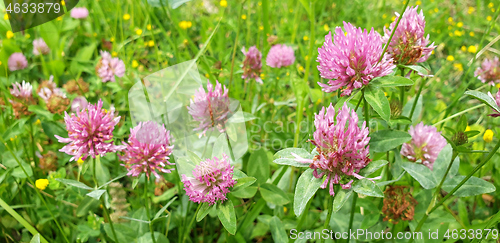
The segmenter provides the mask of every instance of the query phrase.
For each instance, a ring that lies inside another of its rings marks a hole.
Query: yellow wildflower
[[[483,136],[483,140],[488,143],[492,142],[494,133],[493,132],[492,130],[488,129],[487,129],[484,134]]]
[[[9,14],[5,14],[4,16],[4,20],[8,20],[9,18]]]
[[[247,18],[247,17],[244,13],[242,16],[241,14],[241,19],[246,20]]]
[[[467,48],[466,46],[462,46],[461,49],[462,52],[466,52]]]
[[[455,60],[453,56],[452,55],[448,55],[450,56],[447,56],[446,60],[451,62]]]
[[[468,14],[471,14],[475,12],[475,8],[471,6],[469,7],[468,8]]]
[[[325,24],[323,27],[326,32],[328,32],[330,29],[328,25],[329,24]]]
[[[115,51],[114,51],[111,53],[113,57],[117,57],[118,55],[119,54]]]
[[[263,73],[261,73],[260,76],[261,79],[264,79],[265,78],[265,74]]]
[[[465,128],[465,132],[470,131],[471,130],[470,126],[467,125],[466,130]]]
[[[220,6],[223,7],[227,7],[228,4],[226,0],[221,0],[220,2]]]
[[[474,38],[475,34],[474,32],[470,32],[469,34],[472,38],[473,36]]]
[[[457,25],[457,27],[461,28],[462,26],[463,28],[463,22],[458,22]]]
[[[63,0],[61,2],[62,7],[63,6],[65,6],[65,1]]]
[[[492,17],[491,16],[487,16],[487,21],[491,21],[492,19]]]
[[[148,46],[151,47],[153,47],[155,43],[153,42],[155,41],[151,40],[148,42]]]
[[[132,67],[135,68],[139,66],[139,65],[138,61],[134,60],[132,62]]]
[[[6,37],[9,39],[14,37],[14,33],[13,32],[9,30],[8,32],[7,30]]]
[[[148,29],[146,30],[151,30],[152,29],[152,25],[150,24],[148,24],[146,28]]]
[[[461,72],[465,69],[463,69],[463,65],[460,63],[456,63],[452,65],[454,66],[454,68],[459,71]]]
[[[468,50],[468,52],[472,53],[476,53],[477,49],[476,46],[472,45],[470,46],[469,46],[467,50]]]
[[[141,35],[143,31],[141,30],[143,29],[138,29],[134,32],[138,35]]]
[[[131,18],[130,14],[124,14],[123,17],[124,20],[129,20]]]
[[[38,188],[40,190],[44,190],[49,185],[49,181],[46,179],[40,179],[36,180],[35,184],[36,188]]]
[[[259,26],[259,30],[261,31],[265,28],[263,26]]]
[[[303,39],[304,41],[308,41],[309,39],[309,37],[308,36],[304,36]]]
[[[421,5],[422,2],[419,0],[417,2],[416,0],[416,5]]]
[[[82,159],[82,157],[81,157],[77,160],[77,164],[81,166],[84,162]]]
[[[488,5],[489,8],[493,8],[494,6],[494,5],[491,1]]]

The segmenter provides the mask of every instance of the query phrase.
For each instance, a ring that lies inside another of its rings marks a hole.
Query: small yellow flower
[[[475,8],[471,6],[469,7],[468,8],[468,14],[471,14],[475,12]]]
[[[294,10],[291,8],[289,10],[290,13],[293,13]]]
[[[209,78],[210,77],[208,73],[206,73],[205,76],[207,78]]]
[[[308,41],[309,39],[309,37],[308,36],[304,36],[303,39],[304,41]]]
[[[463,65],[460,63],[456,63],[452,65],[454,66],[454,68],[459,71],[461,72],[465,69],[463,69]]]
[[[304,57],[306,61],[309,59],[309,56],[307,55]]]
[[[124,14],[123,17],[124,20],[129,20],[131,18],[130,14]]]
[[[0,60],[0,65],[1,67],[2,63]]]
[[[12,137],[9,139],[12,141],[14,141],[14,138]]]
[[[447,56],[446,60],[451,62],[455,60],[453,56],[452,55],[448,55],[450,56]]]
[[[386,23],[384,26],[387,28],[389,28],[390,24],[389,26],[389,23]]]
[[[149,48],[150,47],[153,47],[155,44],[153,40],[150,40],[148,43]]]
[[[383,14],[382,17],[384,19],[388,18],[387,17],[387,14]]]
[[[475,34],[474,32],[470,32],[469,34],[472,38],[473,36],[474,38]]]
[[[183,42],[184,45],[187,45],[189,43],[187,39],[184,39]]]
[[[492,17],[491,16],[487,16],[487,21],[491,21],[492,19]]]
[[[462,46],[461,49],[462,52],[466,52],[467,48],[466,46]]]
[[[63,0],[61,2],[62,7],[63,6],[65,6],[65,1]]]
[[[150,24],[148,24],[146,28],[147,30],[151,30],[152,29],[152,25]]]
[[[484,134],[483,136],[483,140],[488,143],[492,142],[494,133],[493,132],[492,130],[488,129],[487,129]]]
[[[37,125],[41,124],[41,123],[40,119],[37,119],[34,124]]]
[[[143,31],[141,30],[143,29],[138,29],[134,32],[138,35],[141,35]]]
[[[496,86],[496,88],[500,89],[500,83],[498,83],[494,86]],[[0,65],[1,65],[1,64],[0,63]]]
[[[434,12],[437,13],[439,12],[439,9],[438,8],[434,8]]]
[[[247,18],[247,17],[244,13],[242,16],[241,14],[241,19],[246,20]]]
[[[326,32],[328,32],[330,29],[328,25],[329,24],[325,24],[323,27]]]
[[[139,65],[138,61],[134,60],[132,62],[132,67],[135,68],[139,66]]]
[[[387,92],[386,92],[384,92],[384,96],[386,96],[387,98],[388,94]]]
[[[396,17],[394,15],[391,19],[391,21],[395,21]]]
[[[466,130],[465,128],[465,132],[470,131],[471,130],[470,126],[467,125]]]
[[[36,188],[38,188],[40,190],[44,190],[49,185],[49,181],[46,179],[40,179],[36,180],[35,184]]]
[[[264,28],[263,26],[259,26],[259,30],[261,31],[265,29]]]
[[[227,7],[228,4],[226,0],[221,0],[220,2],[220,6],[223,7]]]
[[[119,54],[115,51],[114,51],[111,53],[113,57],[117,57],[118,55]]]
[[[463,22],[458,22],[457,25],[457,27],[461,28],[462,26],[463,28]]]
[[[9,18],[9,14],[6,13],[4,16],[4,20],[8,20]]]
[[[6,37],[9,39],[14,37],[14,33],[13,32],[9,30],[8,32],[7,30]]]
[[[55,19],[58,21],[62,21],[63,17],[62,19],[62,16],[60,16]]]
[[[494,5],[491,1],[488,5],[489,8],[493,8],[494,6]]]
[[[258,5],[261,6],[262,4],[262,2],[258,2]]]
[[[458,30],[455,30],[454,33],[454,35],[459,36],[463,35],[462,34],[462,32]]]
[[[304,71],[304,67],[303,66],[299,66],[298,70],[299,72],[303,72]]]
[[[112,36],[110,39],[110,42],[114,42],[115,40],[114,36],[113,38]]]
[[[261,79],[264,79],[265,78],[265,74],[263,73],[261,73],[260,76]]]
[[[30,34],[27,33],[25,36],[26,39],[29,39],[30,38]]]
[[[97,33],[94,32],[93,35],[95,37],[97,37]]]
[[[287,207],[282,208],[284,209],[284,213],[287,213]]]
[[[416,1],[415,4],[418,5],[422,4],[422,1],[418,0],[420,1]]]
[[[192,27],[192,22],[190,21],[182,21],[179,23],[179,27],[182,29],[187,29]]]
[[[453,23],[454,21],[452,17],[449,17],[448,20],[449,23]]]
[[[450,32],[449,35],[451,37],[455,36],[454,35],[454,34]]]
[[[435,53],[434,49],[431,53],[431,54],[435,54]]]
[[[290,72],[286,72],[286,76],[290,76]]]
[[[489,9],[492,11],[490,12],[495,12],[495,9],[493,8]]]
[[[77,164],[81,166],[84,162],[82,159],[82,157],[81,157],[77,160]]]
[[[472,53],[476,53],[477,49],[476,50],[476,46],[472,45],[470,46],[469,46],[467,50],[468,50],[468,52]]]

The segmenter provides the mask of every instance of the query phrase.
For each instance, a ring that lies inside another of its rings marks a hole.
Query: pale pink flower
[[[103,104],[102,100],[99,100],[97,104],[98,105],[88,104],[87,108],[70,115],[65,111],[65,119],[64,117],[69,138],[65,138],[55,135],[60,143],[69,143],[59,150],[59,151],[67,153],[69,155],[73,156],[69,161],[81,159],[85,160],[90,155],[93,159],[97,156],[103,156],[107,153],[121,151],[125,146],[118,146],[113,144],[113,131],[116,125],[119,121],[121,117],[115,117],[113,108],[108,111],[102,108]]]
[[[202,161],[195,168],[192,173],[192,177],[190,176],[182,175],[182,181],[184,184],[184,189],[192,202],[200,203],[207,202],[212,205],[218,201],[222,202],[227,199],[226,194],[230,192],[229,188],[234,186],[236,182],[233,178],[233,171],[234,167],[230,165],[228,155],[223,154],[221,159],[216,157]]]
[[[8,60],[8,66],[10,71],[14,71],[24,69],[28,66],[28,63],[26,58],[22,53],[18,52],[11,54]]]
[[[242,51],[245,56],[245,58],[243,62],[243,73],[242,78],[247,82],[251,79],[255,79],[258,83],[262,84],[263,83],[261,78],[260,77],[261,70],[262,66],[262,60],[261,62],[262,55],[260,51],[255,47],[257,46],[253,46],[249,48],[248,52],[245,51],[245,47],[242,48]]]
[[[387,49],[387,51],[392,57],[395,63],[405,65],[410,65],[426,61],[436,47],[433,43],[428,46],[430,42],[429,39],[429,35],[425,36],[425,18],[422,10],[418,14],[417,10],[418,6],[413,7],[408,7],[404,13],[391,41]],[[396,19],[391,24],[389,28],[384,28],[384,35],[382,39],[385,45],[388,42],[391,35],[400,16],[400,14],[396,13]]]
[[[193,130],[196,131],[202,131],[200,137],[210,129],[217,128],[221,133],[225,131],[225,124],[230,113],[229,105],[230,101],[228,97],[228,89],[217,81],[215,88],[208,80],[207,88],[208,92],[206,92],[202,85],[194,95],[194,98],[190,100],[190,106],[187,107],[189,114],[191,114],[194,120],[199,122],[199,126]]]
[[[77,112],[83,109],[87,108],[88,104],[87,100],[83,96],[79,96],[75,98],[74,98],[71,104],[71,111],[76,112]]]
[[[33,41],[33,54],[36,56],[43,54],[44,55],[48,54],[50,51],[50,49],[42,38],[38,38]]]
[[[166,165],[175,165],[169,161],[174,146],[171,145],[172,139],[170,135],[170,131],[167,131],[164,125],[161,126],[153,121],[148,121],[146,122],[141,122],[135,127],[130,129],[131,134],[128,140],[128,143],[122,142],[127,147],[124,151],[124,155],[120,156],[120,160],[126,162],[121,165],[126,167],[128,171],[127,175],[136,177],[143,173],[149,178],[150,174],[154,174],[156,178],[161,178],[157,171],[164,173],[170,173],[172,169],[167,169]]]
[[[25,81],[22,81],[22,84],[21,84],[17,82],[13,84],[13,88],[11,90],[10,88],[10,93],[15,97],[19,99],[26,100],[31,99],[32,97],[32,92],[33,88],[31,84]]]
[[[41,88],[38,94],[45,102],[49,102],[48,101],[52,95],[58,96],[62,98],[67,98],[65,93],[64,92],[61,88],[57,88],[57,86],[53,81],[53,76],[51,75],[48,81],[44,84],[46,87]]]
[[[358,125],[358,117],[355,111],[348,108],[345,103],[336,116],[334,108],[331,103],[328,108],[323,107],[319,113],[315,115],[315,123],[316,130],[313,135],[314,140],[310,141],[316,146],[318,154],[312,159],[305,159],[293,154],[298,162],[308,163],[310,168],[314,170],[313,175],[317,178],[321,178],[326,175],[326,179],[320,187],[324,189],[329,185],[329,191],[330,195],[335,196],[334,184],[340,184],[343,189],[350,189],[354,179],[361,179],[365,178],[358,174],[362,168],[366,167],[371,160],[369,158],[369,145],[370,137],[368,137],[369,130],[366,126],[366,122],[363,122],[361,129]]]
[[[381,61],[378,62],[383,52],[383,47],[382,40],[379,34],[372,28],[370,32],[354,27],[352,24],[344,22],[345,34],[340,27],[336,27],[332,43],[332,37],[331,32],[325,36],[325,41],[322,47],[318,49],[318,56],[317,60],[320,64],[317,66],[322,78],[329,79],[328,84],[318,83],[324,92],[333,92],[343,87],[341,96],[350,95],[354,88],[358,89],[367,84],[374,78],[385,76],[391,73],[395,67],[389,54],[385,53]]]
[[[115,75],[119,77],[123,77],[125,73],[125,65],[123,61],[118,58],[112,58],[111,54],[105,51],[101,51],[101,55],[102,57],[96,67],[96,71],[98,75],[102,80],[104,82],[109,82],[107,81],[115,82]]]
[[[476,77],[483,83],[488,83],[488,84],[493,86],[498,83],[500,83],[500,62],[498,57],[494,57],[494,59],[493,60],[489,59],[485,59],[482,63],[480,67],[477,68],[474,73],[475,77]]]
[[[76,7],[71,10],[71,14],[70,14],[72,18],[79,19],[83,19],[88,17],[89,13],[87,9],[88,8],[82,7]]]
[[[295,57],[293,49],[283,44],[279,44],[272,46],[269,51],[266,58],[266,64],[271,67],[275,68],[279,68],[286,67],[292,65],[295,61]]]
[[[447,142],[445,138],[437,131],[436,127],[432,126],[426,126],[422,122],[413,127],[412,125],[409,130],[409,133],[412,137],[411,141],[402,145],[401,154],[407,158],[411,161],[415,162],[419,160],[426,166],[430,169],[433,170],[433,165],[441,150],[446,146]]]

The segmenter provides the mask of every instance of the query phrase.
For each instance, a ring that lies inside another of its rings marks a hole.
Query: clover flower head
[[[245,79],[247,83],[249,79],[253,79],[257,81],[257,82],[261,84],[263,83],[261,78],[260,77],[261,70],[262,66],[262,55],[260,51],[258,50],[256,46],[255,46],[250,47],[248,51],[249,52],[245,51],[245,47],[242,48],[242,51],[245,56],[245,58],[243,62],[243,72],[242,79]]]
[[[194,120],[199,122],[199,126],[193,130],[195,131],[202,131],[200,137],[210,129],[217,128],[221,133],[225,131],[225,125],[230,114],[230,108],[229,110],[230,101],[228,95],[228,89],[217,81],[216,82],[215,89],[212,84],[208,82],[206,92],[202,85],[190,101],[190,106],[187,107],[189,113],[193,118]]]
[[[344,28],[346,32],[343,32],[341,27],[336,27],[332,43],[332,35],[330,31],[325,37],[325,41],[322,47],[318,49],[318,56],[317,60],[320,64],[317,66],[322,78],[329,79],[328,84],[318,83],[324,92],[333,92],[342,88],[342,92],[341,96],[350,95],[353,89],[357,89],[368,84],[373,78],[385,76],[391,73],[395,67],[392,58],[386,52],[382,57],[383,49],[382,37],[372,28],[369,33],[365,30],[356,27],[349,23],[344,22]],[[379,62],[381,55],[382,59]]]
[[[384,35],[382,38],[384,45],[388,42],[399,18],[401,17],[400,22],[386,51],[393,57],[395,63],[405,65],[410,65],[426,61],[436,47],[433,43],[428,46],[430,42],[429,39],[429,35],[425,36],[425,18],[422,9],[419,14],[417,10],[418,6],[413,7],[408,7],[402,17],[397,13],[395,19],[388,28],[384,28]]]
[[[83,109],[87,108],[88,104],[88,101],[83,96],[79,96],[74,98],[71,104],[71,111],[76,112],[77,112]]]
[[[233,171],[234,167],[230,165],[229,158],[226,154],[223,154],[221,159],[216,157],[202,161],[194,169],[191,178],[183,174],[182,177],[182,181],[186,187],[184,189],[192,202],[200,203],[207,202],[212,206],[217,200],[222,202],[227,199],[226,194],[230,192],[229,188],[234,186],[236,182],[233,178]]]
[[[44,38],[38,38],[33,41],[33,53],[35,56],[42,55],[42,54],[45,55],[49,53],[50,51],[50,49],[43,39]]]
[[[427,166],[431,170],[433,170],[433,165],[439,154],[442,149],[446,146],[447,142],[445,138],[438,132],[436,127],[432,126],[426,126],[421,122],[415,126],[411,126],[409,130],[409,134],[413,137],[409,142],[402,145],[401,154],[411,161],[416,162],[417,160],[421,160],[423,165]]]
[[[88,17],[89,13],[88,9],[84,7],[76,7],[71,10],[71,14],[70,14],[72,18],[79,19],[83,19]]]
[[[24,100],[31,99],[32,97],[32,92],[33,88],[31,84],[23,80],[21,84],[17,82],[13,84],[13,88],[11,90],[10,88],[10,93],[15,97],[19,99],[26,99]]]
[[[26,58],[21,52],[17,52],[12,54],[11,54],[8,60],[8,66],[10,71],[14,71],[24,69],[28,66],[28,63]]]
[[[109,111],[103,108],[103,103],[100,99],[96,105],[90,104],[84,109],[70,115],[66,111],[64,118],[69,137],[65,138],[55,135],[60,143],[69,143],[58,151],[64,152],[69,155],[73,156],[69,161],[76,161],[81,157],[83,161],[90,155],[93,159],[97,156],[103,156],[107,153],[121,151],[125,146],[113,145],[113,131],[120,118],[115,116],[113,107]]]
[[[272,46],[269,51],[266,60],[266,64],[271,67],[275,68],[279,68],[286,67],[292,65],[295,61],[295,59],[294,50],[290,47],[283,44],[278,44]]]
[[[131,134],[128,140],[128,143],[122,143],[127,147],[124,151],[124,155],[119,158],[125,163],[121,165],[126,167],[128,171],[127,175],[136,177],[145,172],[148,178],[152,173],[156,178],[160,178],[158,172],[169,173],[173,170],[165,167],[168,165],[175,165],[169,161],[173,149],[172,140],[170,135],[170,131],[166,130],[165,125],[160,125],[153,121],[148,121],[146,122],[141,122],[135,127],[130,129]]]
[[[123,61],[118,58],[117,57],[113,58],[110,53],[105,51],[101,51],[101,55],[102,57],[98,64],[97,63],[96,69],[97,75],[101,78],[103,82],[109,82],[107,81],[115,82],[115,76],[119,77],[123,77],[125,73],[125,65]]]
[[[324,189],[329,185],[329,191],[330,195],[335,196],[334,184],[340,184],[343,189],[349,189],[355,179],[361,179],[365,178],[358,174],[361,169],[367,166],[370,161],[369,156],[369,145],[370,137],[368,137],[369,131],[364,121],[361,127],[358,126],[358,117],[354,110],[349,109],[345,103],[336,116],[334,107],[330,104],[328,108],[323,107],[319,113],[315,115],[315,123],[316,130],[313,135],[314,139],[311,141],[316,147],[318,154],[312,159],[304,159],[293,153],[297,162],[308,163],[310,168],[314,170],[313,175],[317,178],[321,178],[326,175],[326,179],[320,187]]]
[[[486,83],[493,86],[499,83],[500,83],[500,62],[498,57],[494,57],[493,59],[485,59],[481,64],[481,66],[476,69],[474,73],[475,77],[477,77],[482,83]]]

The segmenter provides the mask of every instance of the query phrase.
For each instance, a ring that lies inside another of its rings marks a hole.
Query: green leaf
[[[381,189],[373,182],[367,179],[363,179],[355,182],[354,182],[352,187],[355,192],[369,196],[376,197],[384,197],[384,195]]]
[[[43,24],[39,26],[39,32],[41,36],[44,40],[46,44],[50,47],[51,50],[57,50],[59,45],[60,37],[59,32],[54,22],[50,21]]]
[[[389,121],[391,113],[390,106],[389,102],[387,98],[384,94],[383,90],[377,88],[367,87],[365,90],[364,96],[366,100],[370,105],[380,116],[380,117],[386,121]]]
[[[34,235],[30,242],[31,243],[39,243],[41,242],[40,235],[38,232],[36,235]]]
[[[157,212],[153,219],[154,220],[160,217],[161,215],[168,207],[169,206],[178,198],[176,197],[174,197]]]
[[[19,166],[14,169],[11,174],[13,176],[17,178],[27,178],[28,175],[30,178],[33,174],[33,171],[30,165],[24,162],[21,162],[21,166],[23,167],[26,172],[25,174],[23,170],[20,166],[19,168]],[[27,172],[27,176],[26,175]]]
[[[262,148],[251,154],[248,163],[249,164],[247,174],[252,177],[256,178],[258,183],[261,184],[265,183],[269,177],[269,170],[268,157],[266,151]]]
[[[322,184],[323,180],[319,178],[315,178],[313,175],[313,169],[308,169],[302,173],[299,178],[296,185],[294,197],[294,212],[297,217],[301,215],[304,210],[307,203],[311,199]]]
[[[390,130],[381,130],[370,134],[371,139],[369,143],[370,145],[370,150],[374,152],[385,152],[397,147],[402,144],[409,141],[412,137],[407,132]]]
[[[242,189],[247,187],[255,183],[256,179],[253,177],[244,177],[236,180],[237,182],[232,189],[232,191],[234,191]]]
[[[373,161],[368,164],[367,166],[360,170],[360,171],[358,174],[364,177],[365,177],[373,173],[387,164],[388,164],[388,161],[384,160],[376,160],[378,161]]]
[[[474,90],[470,90],[463,93],[466,95],[468,95],[478,100],[487,105],[493,109],[497,112],[500,113],[500,107],[497,106],[495,100],[491,97],[488,95],[478,91]]]
[[[364,216],[362,223],[361,221],[361,225],[360,228],[363,229],[367,229],[371,227],[377,223],[380,216],[380,214],[378,213],[370,213],[365,215]]]
[[[349,199],[353,192],[354,191],[350,189],[348,190],[343,190],[343,189],[336,192],[333,203],[333,207],[332,209],[334,213],[338,212],[343,206],[348,199]]]
[[[107,191],[105,190],[95,190],[91,192],[86,194],[88,196],[97,199],[95,200],[99,200],[102,195]]]
[[[265,183],[260,186],[260,191],[262,196],[266,202],[272,203],[278,205],[284,205],[290,202],[290,201],[285,193],[279,188],[275,185],[267,183]]]
[[[43,108],[42,106],[38,105],[32,105],[28,106],[28,111],[30,111],[40,116],[44,117],[48,120],[50,121],[54,119],[53,118],[54,115],[48,111],[49,110]]]
[[[67,136],[67,132],[61,124],[60,126],[57,122],[51,121],[42,121],[41,124],[43,131],[48,137],[48,138],[54,142],[56,142],[59,140],[53,135],[58,135],[62,137],[66,137]]]
[[[74,180],[70,179],[66,179],[58,178],[56,180],[61,182],[67,185],[73,186],[79,188],[88,190],[92,190],[94,189],[90,187],[81,182]]]
[[[116,223],[113,225],[119,242],[136,242],[137,234],[138,233],[136,229],[127,225],[128,224],[116,224]],[[113,233],[109,224],[110,223],[106,223],[105,225],[104,223],[104,232],[105,230],[107,236],[113,239]],[[149,232],[146,234],[150,234]]]
[[[312,159],[313,155],[304,149],[300,148],[287,148],[277,152],[274,156],[274,163],[282,165],[288,165],[298,167],[308,167],[309,165],[310,164],[298,162],[294,159],[296,159],[292,154],[292,153],[297,155],[305,159]]]
[[[416,123],[419,119],[421,112],[422,114],[423,103],[423,99],[422,95],[420,95],[417,102],[411,121],[412,123]],[[410,117],[410,113],[414,102],[416,97],[413,97],[404,105],[402,115],[406,117]]]
[[[279,218],[275,216],[273,216],[269,222],[269,226],[274,243],[275,242],[281,243],[285,243],[288,242],[288,237],[287,235],[284,227],[283,224]]]
[[[411,70],[416,71],[419,75],[428,76],[429,76],[429,74],[428,70],[421,66],[415,65],[397,65],[399,66],[411,69]]]
[[[100,203],[101,202],[91,197],[84,197],[84,198],[80,204],[79,205],[76,211],[76,215],[77,217],[81,217],[87,215],[88,211],[89,211],[92,209],[97,207]]]
[[[16,220],[23,226],[32,234],[36,236],[37,235],[39,235],[38,231],[28,222],[19,214],[8,204],[0,198],[0,207],[4,209],[6,211]],[[47,240],[45,238],[41,237],[41,242],[46,243],[47,243]],[[2,215],[2,218],[7,218],[8,215]]]
[[[258,189],[258,187],[256,186],[249,186],[238,190],[232,191],[231,194],[232,195],[239,198],[252,198],[256,193]]]
[[[165,243],[169,243],[169,240],[162,233],[158,232],[154,231],[156,232],[153,232],[155,238],[155,242],[151,237],[151,232],[148,232],[143,235],[137,239],[137,243],[149,243],[158,242]]]
[[[380,87],[388,87],[405,86],[409,86],[414,85],[414,82],[410,79],[404,77],[398,76],[384,76],[382,77],[373,79],[370,83],[369,85],[372,85]]]
[[[208,214],[210,210],[214,205],[211,206],[209,203],[205,202],[201,204],[201,206],[196,217],[197,222],[199,222],[204,219],[207,214]]]
[[[257,119],[258,118],[250,113],[244,112],[238,111],[240,112],[237,112],[228,119],[228,123],[240,123],[249,121]]]
[[[231,200],[226,200],[224,203],[219,205],[218,216],[221,222],[224,227],[230,234],[234,235],[236,232],[236,218],[233,204]]]
[[[459,120],[457,127],[457,131],[459,131],[464,132],[467,126],[467,117],[464,115],[462,115]]]
[[[121,216],[120,218],[128,220],[133,221],[140,223],[148,224],[151,222],[149,221],[148,221],[140,219],[133,218],[124,216]]]
[[[437,186],[437,181],[432,171],[427,167],[421,164],[413,163],[410,162],[406,162],[402,164],[403,169],[409,173],[409,174],[421,184],[423,188],[427,189],[431,189]]]
[[[475,177],[471,177],[452,195],[459,197],[465,197],[478,195],[488,193],[494,192],[496,189],[494,185],[482,179]],[[466,177],[459,175],[452,178],[446,180],[443,184],[442,188],[448,193]]]

